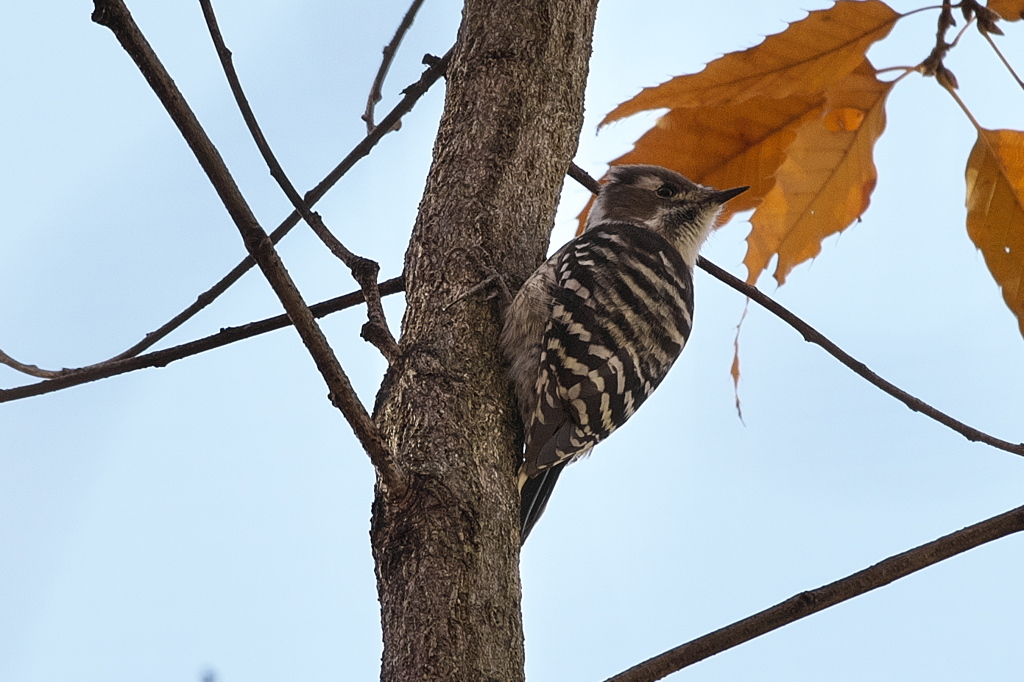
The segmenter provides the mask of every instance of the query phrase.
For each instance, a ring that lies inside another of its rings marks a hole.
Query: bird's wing
[[[524,474],[532,476],[542,469],[580,457],[629,418],[664,377],[681,350],[689,331],[689,311],[677,310],[680,290],[692,301],[692,283],[688,268],[668,241],[646,229],[624,224],[612,224],[595,227],[561,250],[555,264],[555,302],[544,333],[537,387],[540,399],[528,424]]]

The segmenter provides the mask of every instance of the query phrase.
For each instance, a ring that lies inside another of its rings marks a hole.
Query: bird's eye
[[[670,198],[676,195],[677,191],[676,188],[668,184],[664,184],[655,191],[657,195],[662,198]]]

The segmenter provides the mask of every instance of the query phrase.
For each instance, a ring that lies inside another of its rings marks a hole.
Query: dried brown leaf
[[[647,110],[662,108],[712,107],[740,103],[755,97],[782,98],[797,94],[818,94],[844,78],[855,69],[872,43],[885,37],[901,16],[880,0],[840,0],[831,8],[811,12],[805,19],[790,24],[783,32],[770,36],[753,48],[728,54],[711,62],[700,73],[676,77],[654,88],[646,88],[630,100],[621,104],[606,116],[601,125]]]
[[[893,84],[877,80],[873,66],[865,59],[857,70],[828,90],[824,115],[806,123],[786,151],[787,157],[775,175],[776,183],[751,218],[752,230],[748,238],[748,249],[744,262],[748,270],[748,282],[755,283],[773,256],[779,256],[774,275],[780,285],[794,266],[817,255],[825,238],[846,228],[866,210],[877,179],[873,158],[874,144],[885,128],[884,101]]]
[[[786,148],[791,144],[800,126],[820,115],[824,100],[823,96],[802,94],[776,99],[758,97],[740,104],[709,108],[675,109],[661,117],[656,124],[637,141],[632,151],[612,161],[611,165],[638,163],[658,165],[675,170],[696,182],[719,188],[749,185],[750,189],[727,204],[719,220],[723,225],[734,213],[755,208],[774,183],[773,175],[783,160]],[[580,216],[582,226],[589,205]]]
[[[739,339],[742,327],[749,310],[750,299],[748,298],[745,305],[740,320],[737,325],[734,340],[734,354],[730,369],[730,374],[733,380],[735,405],[739,419],[743,421],[741,400],[739,393],[739,384],[741,376],[740,359]]]
[[[970,155],[966,170],[967,198],[967,229],[971,240],[982,253],[989,271],[1001,289],[1004,300],[1017,319],[1020,330],[1024,336],[1024,205],[1024,132],[1011,130],[993,130],[979,129],[978,139]]]

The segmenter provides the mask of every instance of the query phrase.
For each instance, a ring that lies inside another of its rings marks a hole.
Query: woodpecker
[[[725,202],[749,188],[741,187],[720,191],[694,183],[675,171],[648,165],[613,166],[590,211],[584,232],[563,246],[529,277],[507,309],[501,340],[524,426],[525,452],[518,483],[521,494],[521,542],[525,540],[542,513],[564,466],[582,457],[629,418],[662,381],[690,336],[693,308],[693,272],[699,251]]]

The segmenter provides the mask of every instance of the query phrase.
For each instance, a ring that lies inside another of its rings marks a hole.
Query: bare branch
[[[303,199],[307,206],[313,206],[361,159],[368,155],[392,125],[412,110],[413,106],[446,71],[450,60],[451,50],[446,55],[429,65],[418,81],[403,90],[404,97],[385,117],[377,128],[356,145],[342,161],[319,183],[304,195]],[[246,257],[218,282],[212,287],[198,296],[195,302],[159,328],[147,334],[142,341],[111,359],[116,360],[134,356],[149,348],[171,333],[204,308],[209,305],[242,277],[255,263],[251,257]],[[292,211],[269,236],[275,245],[302,219],[297,211]]]
[[[596,180],[574,162],[571,161],[567,174],[595,195],[599,193],[600,189],[600,183]]]
[[[33,377],[50,379],[61,375],[62,371],[47,370],[37,367],[39,366],[19,362],[1,350],[0,351],[0,364],[6,365],[18,371]]]
[[[411,26],[424,0],[413,0],[413,1],[403,18],[392,39],[383,49],[383,59],[375,77],[368,97],[366,111],[361,117],[367,125],[367,132],[372,133],[375,127],[373,120],[375,104],[382,100],[382,87],[395,55],[406,33]],[[389,132],[398,126],[389,128],[384,132]]]
[[[405,481],[377,428],[359,400],[330,345],[298,291],[268,236],[254,216],[218,152],[204,131],[179,90],[140,31],[122,0],[95,0],[94,21],[110,29],[136,64],[180,131],[216,190],[242,237],[244,244],[277,295],[328,386],[332,403],[341,410],[376,468],[381,482],[390,493],[405,490]]]
[[[79,369],[56,372],[55,377],[44,381],[8,389],[0,389],[0,403],[8,402],[49,393],[141,369],[166,366],[172,362],[289,326],[291,322],[286,315],[280,315],[239,326],[224,328],[218,333],[173,347],[138,356],[113,360]],[[353,292],[312,305],[310,309],[315,317],[320,318],[332,313],[356,306],[365,300],[362,291]],[[379,288],[381,295],[390,295],[404,290],[404,282],[401,276],[380,283]]]
[[[288,178],[265,137],[245,94],[233,64],[231,53],[224,41],[210,0],[199,0],[208,28],[233,95],[248,128],[273,177],[296,210],[330,251],[348,267],[366,297],[368,319],[361,336],[378,348],[391,365],[400,355],[399,347],[388,327],[377,287],[378,263],[353,253],[327,228],[319,214],[311,211]]]
[[[768,609],[663,653],[611,678],[605,682],[652,682],[688,666],[805,617],[898,580],[922,569],[984,544],[1024,530],[1024,506],[1012,510],[887,559],[866,569],[815,590],[800,593]]]
[[[418,81],[405,89],[403,98],[382,120],[380,126],[358,143],[340,163],[318,184],[302,197],[307,206],[312,206],[320,199],[362,158],[368,155],[388,130],[387,124],[397,121],[410,112],[416,103],[445,72],[450,61],[450,51],[444,57],[431,62]],[[146,335],[141,341],[119,354],[105,361],[83,367],[56,371],[56,376],[65,376],[72,373],[95,371],[100,374],[97,378],[102,378],[109,363],[137,356],[160,341],[213,302],[243,276],[256,262],[248,255],[217,283],[197,297],[196,301],[160,327]],[[277,244],[301,219],[297,211],[292,211],[269,236],[272,243]],[[35,367],[11,359],[20,368]],[[49,370],[38,370],[44,373]]]
[[[959,433],[969,440],[983,443],[1004,451],[1024,456],[1024,444],[1017,444],[993,437],[958,420],[931,406],[877,375],[864,364],[851,356],[800,318],[753,286],[744,282],[703,257],[699,257],[697,265],[714,277],[758,303],[801,333],[806,341],[818,345],[852,371],[883,391],[903,403],[912,410],[923,414]],[[592,191],[596,183],[591,176],[573,163],[570,172],[571,176]],[[955,92],[948,88],[946,89],[956,98]]]
[[[1019,455],[1024,455],[1024,444],[1016,444],[993,437],[958,420],[931,406],[877,375],[864,364],[851,356],[800,318],[756,288],[742,281],[701,256],[697,265],[716,278],[750,298],[800,332],[806,341],[818,345],[855,373],[901,402],[912,410],[923,414],[959,433],[969,440],[983,443],[999,449]]]

